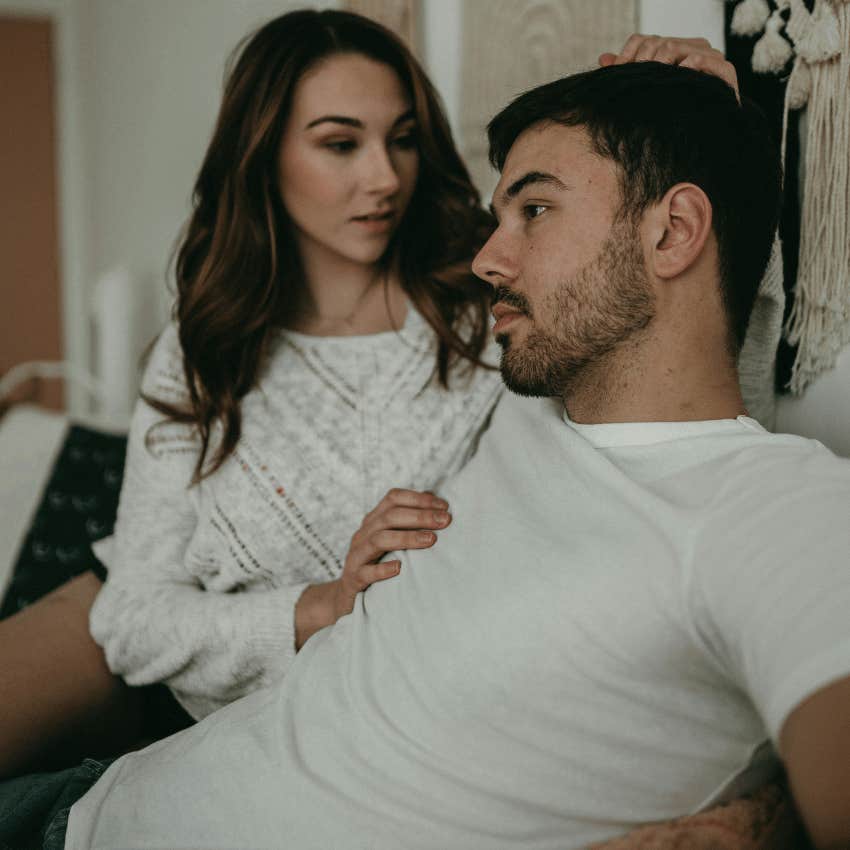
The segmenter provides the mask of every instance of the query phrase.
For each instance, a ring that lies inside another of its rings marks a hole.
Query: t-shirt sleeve
[[[837,458],[818,446],[792,464],[777,462],[776,468],[743,483],[734,497],[730,495],[695,547],[692,601],[697,628],[718,664],[750,696],[776,746],[785,720],[803,700],[827,685],[850,675],[850,462]]]
[[[94,640],[103,647],[110,669],[135,686],[164,681],[196,719],[281,677],[295,658],[294,607],[307,583],[299,582],[255,592],[220,593],[206,590],[185,567],[185,553],[198,524],[195,488],[189,487],[200,448],[194,426],[173,422],[140,399],[131,424],[125,472],[114,535],[97,549],[108,568],[108,578],[92,609],[89,623]],[[176,327],[167,327],[153,349],[141,388],[147,395],[180,406],[188,402]]]

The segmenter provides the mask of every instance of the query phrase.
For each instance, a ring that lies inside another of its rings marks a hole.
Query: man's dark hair
[[[740,350],[760,282],[769,258],[781,202],[781,166],[779,152],[761,109],[745,99],[740,105],[733,90],[719,78],[685,68],[653,62],[640,62],[602,68],[558,80],[521,94],[488,124],[491,163],[501,172],[512,144],[525,129],[544,120],[585,128],[596,153],[617,163],[620,172],[622,201],[621,214],[635,219],[680,181],[696,184],[706,193],[713,209],[713,229],[718,243],[721,289],[735,351]]]

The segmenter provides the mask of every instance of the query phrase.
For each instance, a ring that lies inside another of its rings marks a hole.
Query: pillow
[[[0,619],[7,617],[48,593],[74,576],[93,568],[103,570],[90,548],[93,541],[111,534],[114,526],[123,475],[127,437],[110,434],[73,424],[68,430],[29,530],[19,550],[11,580],[0,609]]]

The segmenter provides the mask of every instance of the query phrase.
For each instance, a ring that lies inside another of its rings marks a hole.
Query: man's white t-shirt
[[[237,702],[177,736],[119,760],[72,811],[66,847],[75,848],[574,848],[615,836],[643,823],[680,816],[763,780],[763,763],[753,757],[766,739],[776,742],[785,717],[810,693],[850,673],[850,464],[809,439],[768,434],[752,419],[580,426],[566,420],[552,402],[504,398],[476,456],[446,492],[455,519],[432,550],[404,553],[401,576],[375,585],[359,597],[354,612],[309,641],[281,686]]]

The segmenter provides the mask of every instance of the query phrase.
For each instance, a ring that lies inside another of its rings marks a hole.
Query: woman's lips
[[[391,211],[379,215],[359,216],[352,219],[352,222],[362,229],[371,234],[379,234],[384,233],[392,228],[394,221],[394,213]]]

